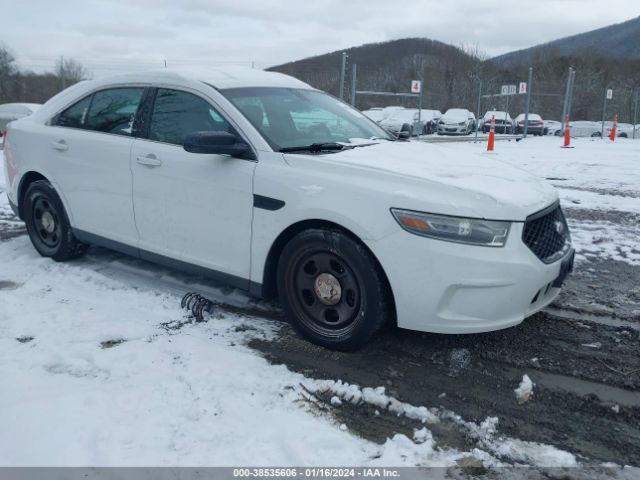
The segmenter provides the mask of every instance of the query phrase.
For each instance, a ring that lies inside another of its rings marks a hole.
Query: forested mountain
[[[507,61],[505,56],[487,60],[476,50],[460,48],[424,38],[411,38],[365,45],[344,50],[348,55],[344,92],[346,100],[350,99],[351,77],[351,64],[357,64],[357,89],[409,93],[411,80],[423,78],[424,82],[423,107],[444,110],[451,107],[465,107],[475,112],[477,108],[478,88],[481,79],[483,94],[498,94],[501,85],[518,83],[527,80],[528,66],[534,67],[531,109],[548,118],[560,119],[568,69],[570,65],[577,70],[572,108],[572,119],[600,120],[602,113],[602,101],[606,88],[614,89],[614,96],[607,109],[607,118],[618,112],[621,121],[632,122],[634,93],[640,88],[640,40],[630,41],[640,27],[640,18],[627,22],[555,42],[525,51],[519,62],[514,56]],[[338,95],[342,50],[277,66],[271,69],[289,74],[322,89]],[[356,107],[363,109],[376,106],[396,105],[417,106],[414,98],[363,96],[357,96]],[[481,111],[507,108],[507,98],[498,96],[482,99]],[[508,98],[510,114],[517,115],[524,110],[524,94]],[[611,55],[608,45],[619,45],[616,55]],[[593,42],[604,41],[605,47],[594,48]]]
[[[559,39],[525,49],[512,52],[493,58],[492,61],[501,66],[510,66],[521,63],[528,63],[541,55],[549,57],[568,56],[586,57],[594,54],[605,58],[617,60],[640,60],[640,16],[628,21],[572,36]]]

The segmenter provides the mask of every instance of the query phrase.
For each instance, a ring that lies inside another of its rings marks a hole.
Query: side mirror
[[[183,147],[185,151],[192,153],[209,154],[222,154],[237,157],[249,156],[253,157],[250,147],[244,141],[233,134],[227,132],[217,131],[197,131],[188,135],[185,139]]]

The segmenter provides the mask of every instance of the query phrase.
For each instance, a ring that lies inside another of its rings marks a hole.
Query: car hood
[[[398,142],[383,143],[348,150],[337,153],[311,157],[305,154],[306,162],[322,162],[322,169],[328,172],[330,164],[335,174],[352,179],[360,185],[367,184],[378,193],[390,195],[389,207],[420,210],[435,213],[499,220],[524,221],[528,215],[543,209],[558,200],[558,193],[549,183],[525,171],[500,160],[499,154],[488,154],[482,151],[483,147],[479,145],[476,152],[450,147],[444,147],[422,142]],[[352,172],[345,172],[344,168],[356,170]]]

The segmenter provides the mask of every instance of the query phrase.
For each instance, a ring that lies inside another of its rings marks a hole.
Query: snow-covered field
[[[131,262],[136,275],[121,275],[107,265],[122,262],[101,251],[65,265],[39,257],[24,234],[0,244],[0,466],[114,465],[282,465],[453,465],[463,457],[472,457],[491,465],[507,463],[552,466],[572,466],[580,461],[571,454],[552,447],[500,436],[500,419],[489,418],[477,425],[430,405],[408,405],[387,395],[378,385],[360,386],[346,385],[338,379],[312,379],[267,362],[246,344],[251,339],[275,336],[274,321],[228,313],[217,315],[203,323],[191,323],[179,306],[179,282],[172,273]],[[576,140],[574,149],[562,150],[557,138],[536,138],[520,142],[497,142],[494,155],[546,178],[558,187],[565,208],[625,215],[640,215],[640,142]],[[424,422],[411,436],[397,434],[381,445],[359,438],[328,413],[317,411],[308,395],[328,389],[337,402],[365,403]],[[638,224],[623,225],[602,219],[570,220],[574,241],[583,262],[591,252],[640,266]],[[431,437],[429,426],[446,418],[459,422],[470,434],[481,439],[480,447],[464,451],[442,448]],[[15,227],[4,193],[0,193],[0,228]],[[456,143],[437,147],[472,154],[482,152],[484,145]],[[220,296],[245,305],[249,300],[240,293],[212,288]],[[0,190],[4,190],[4,173],[0,173]]]

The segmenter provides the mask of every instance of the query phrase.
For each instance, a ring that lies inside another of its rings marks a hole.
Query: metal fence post
[[[575,83],[576,71],[574,68],[571,73],[571,78],[567,108],[567,114],[571,119],[572,115],[572,105]]]
[[[565,129],[565,121],[567,113],[570,88],[571,78],[571,74],[573,70],[571,66],[569,68],[567,79],[564,99],[562,115],[561,122],[562,122],[561,129],[563,132]]]
[[[637,121],[637,117],[638,103],[640,90],[636,89],[635,96],[634,112],[633,119],[633,126],[634,124],[633,131],[633,139],[637,138],[636,137]]]
[[[525,119],[523,137],[525,138],[527,137],[530,102],[532,83],[532,76],[533,68],[529,66],[528,74],[527,93],[525,111]]]
[[[352,66],[352,70],[351,91],[351,104],[354,108],[356,105],[356,93],[357,71],[357,64],[354,63]]]
[[[607,101],[608,85],[606,85],[604,91],[603,108],[602,112],[601,129],[601,138],[605,137],[604,136],[604,125],[606,114]]]
[[[474,142],[477,142],[478,136],[478,127],[480,115],[481,102],[482,90],[482,82],[481,78],[478,78],[478,95],[477,110],[476,125],[475,134],[475,138]]]
[[[342,52],[341,72],[340,75],[339,96],[340,99],[344,99],[344,91],[346,63],[347,56],[346,52]]]

